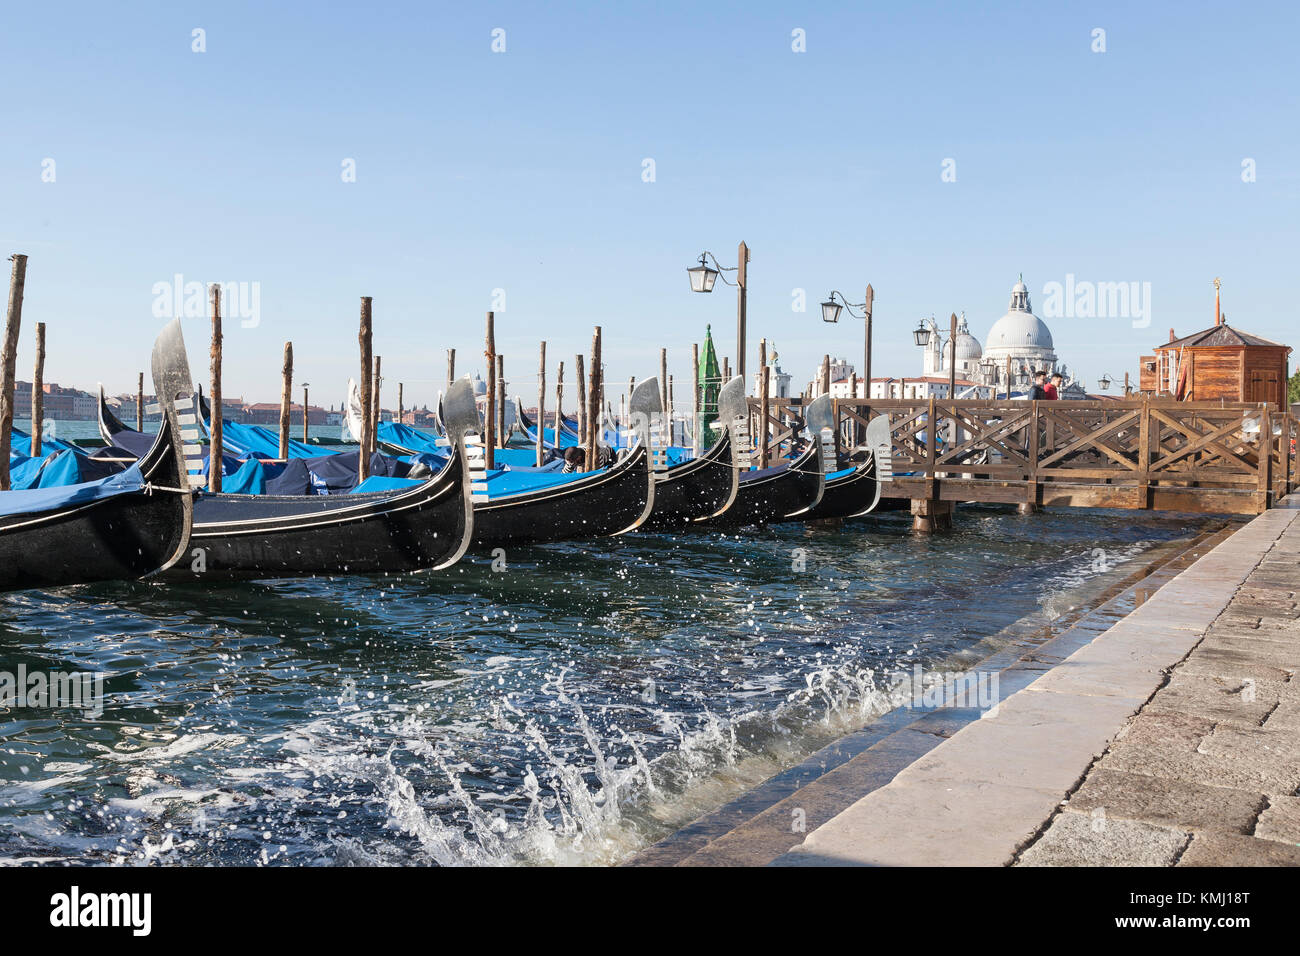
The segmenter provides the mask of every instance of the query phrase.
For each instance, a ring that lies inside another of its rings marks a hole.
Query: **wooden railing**
[[[896,481],[883,493],[888,497],[957,501],[996,501],[1037,506],[1119,507],[1203,512],[1260,513],[1297,486],[1296,419],[1288,409],[1267,404],[1195,402],[1137,398],[1111,401],[1011,401],[911,399],[836,400],[837,438],[845,452],[855,448],[872,418],[889,415]],[[802,423],[798,399],[771,401],[767,426],[767,455],[773,461],[786,454]],[[752,403],[756,439],[763,434],[757,402]]]

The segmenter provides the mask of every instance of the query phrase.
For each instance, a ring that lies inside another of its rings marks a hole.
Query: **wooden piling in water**
[[[504,354],[497,353],[497,364],[496,377],[498,393],[497,398],[497,440],[502,450],[506,447],[508,436],[505,420],[506,416],[506,384],[504,376]]]
[[[288,460],[289,436],[292,392],[293,364],[293,350],[291,342],[285,342],[284,346],[282,370],[282,388],[279,427],[279,459]]]
[[[601,326],[595,326],[593,335],[589,373],[588,392],[587,437],[585,451],[585,470],[594,470],[597,466],[601,413],[600,371],[601,367]]]
[[[584,358],[582,354],[576,354],[575,360],[576,398],[579,439],[579,447],[585,448],[586,442],[586,388],[584,374]]]
[[[369,475],[370,454],[369,449],[371,440],[373,389],[372,377],[374,366],[372,348],[372,297],[361,297],[359,337],[361,378],[358,390],[361,404],[361,422],[362,434],[358,436],[359,444],[359,481],[365,480]]]
[[[0,346],[0,490],[10,490],[10,478],[9,463],[14,412],[13,404],[16,370],[16,359],[22,308],[27,256],[16,254],[11,257],[12,265],[7,314],[3,342]]]
[[[540,468],[543,464],[545,451],[544,446],[544,435],[545,415],[544,404],[545,400],[546,352],[546,341],[541,341],[540,346],[538,392],[538,401],[536,422],[535,465]],[[559,442],[559,424],[557,420],[555,432],[557,447]]]
[[[223,341],[221,311],[221,287],[215,284],[211,288],[210,396],[211,410],[209,429],[210,442],[209,449],[209,491],[218,495],[222,490],[223,462],[223,414],[221,373]]]
[[[770,368],[767,359],[767,341],[765,337],[760,339],[759,350],[760,374],[758,427],[753,433],[759,458],[758,465],[759,469],[766,469],[768,460],[768,433]]]
[[[30,457],[40,457],[43,450],[42,434],[43,430],[44,397],[43,378],[45,355],[45,323],[39,321],[36,325],[36,354],[31,395],[31,418]]]
[[[137,405],[137,431],[143,432],[144,410],[144,374],[142,370],[138,374]],[[195,414],[199,415],[199,410],[196,406]]]
[[[456,349],[451,348],[447,350],[447,380],[445,394],[449,392],[455,380],[455,369]]]
[[[556,444],[559,445],[559,441],[560,431],[563,423],[562,410],[561,411],[563,393],[564,363],[562,360],[558,365],[556,392],[555,423]]]
[[[701,389],[699,381],[699,348],[698,343],[692,343],[692,407],[693,411],[692,432],[692,445],[694,454],[697,458],[702,451],[701,398]]]
[[[381,375],[382,361],[382,356],[375,356],[375,363],[373,383],[372,416],[373,418],[370,431],[369,454],[373,455],[377,449],[377,442],[378,426],[381,420],[381,401],[382,379]]]
[[[659,386],[661,402],[661,410],[666,412],[668,407],[667,388],[667,382],[668,378],[667,369],[667,349],[662,347],[660,351],[659,378]]]
[[[306,444],[309,440],[309,401],[308,384],[304,382],[303,388],[302,425],[303,443]]]
[[[486,314],[486,341],[485,356],[487,367],[487,381],[485,413],[485,463],[488,470],[495,467],[494,454],[496,439],[496,362],[494,328],[494,313],[490,310]]]

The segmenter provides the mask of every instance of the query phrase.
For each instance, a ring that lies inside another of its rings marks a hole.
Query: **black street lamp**
[[[750,257],[747,245],[742,241],[738,248],[738,265],[734,267],[723,267],[714,255],[706,250],[699,256],[699,264],[687,269],[693,293],[711,293],[720,275],[724,283],[737,285],[738,291],[737,320],[737,373],[743,378],[745,374],[746,327],[747,307],[747,264]],[[736,282],[730,283],[725,276],[721,276],[722,272],[737,272]],[[711,259],[714,267],[708,266]]]
[[[925,325],[924,320],[920,320],[918,327],[913,331],[914,341],[918,347],[926,347],[929,343],[931,335],[930,331]]]

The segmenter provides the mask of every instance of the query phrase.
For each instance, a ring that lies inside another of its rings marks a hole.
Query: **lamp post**
[[[874,292],[872,286],[867,284],[864,303],[850,303],[842,293],[833,290],[821,305],[822,318],[824,322],[833,324],[838,322],[841,312],[846,308],[851,317],[865,319],[863,365],[864,398],[870,398],[872,343],[872,315]],[[862,314],[856,313],[855,309],[862,309]]]
[[[1098,384],[1102,390],[1108,390],[1113,380],[1108,374],[1104,373],[1098,380]],[[1124,378],[1124,398],[1128,397],[1131,389],[1129,373],[1125,371]]]
[[[734,267],[724,267],[711,252],[705,251],[699,256],[699,265],[688,268],[691,290],[698,293],[712,293],[716,280],[721,277],[725,284],[734,285],[738,288],[736,370],[743,379],[745,372],[747,301],[747,264],[749,260],[749,249],[743,240],[738,247],[738,265]],[[723,272],[736,272],[736,279],[734,283],[721,276]],[[713,266],[708,265],[711,259]]]

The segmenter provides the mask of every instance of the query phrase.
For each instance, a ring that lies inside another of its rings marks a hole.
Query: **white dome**
[[[955,358],[957,362],[977,362],[981,359],[983,351],[979,341],[970,333],[964,315],[958,328],[956,339]]]
[[[483,379],[477,374],[475,374],[473,382],[473,391],[476,396],[486,395],[487,390],[487,386]]]
[[[990,331],[987,343],[990,349],[1036,349],[1053,351],[1053,341],[1050,331],[1044,322],[1032,314],[1028,290],[1022,278],[1013,286],[1008,312],[996,322]]]
[[[1006,314],[993,325],[988,337],[989,348],[1006,349],[1022,349],[1027,348],[1049,350],[1053,350],[1053,341],[1049,328],[1039,319],[1030,312],[1011,311]]]

